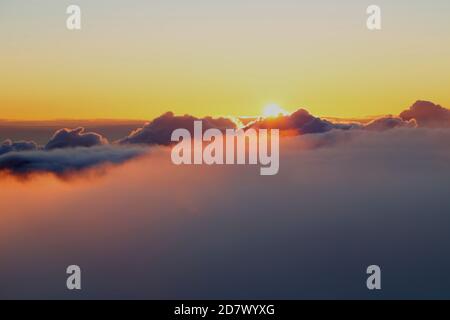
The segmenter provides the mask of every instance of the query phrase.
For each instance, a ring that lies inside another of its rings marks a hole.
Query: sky
[[[448,85],[450,81],[450,42],[448,38],[450,3],[445,0],[423,1],[376,1],[382,10],[382,31],[373,32],[366,29],[366,7],[372,3],[365,1],[238,0],[222,1],[213,0],[131,1],[48,1],[0,0],[0,118],[22,120],[55,119],[151,119],[169,110],[177,114],[210,115],[259,115],[266,104],[277,103],[289,112],[304,107],[319,116],[356,117],[385,114],[396,114],[418,99],[430,100],[445,106],[450,104]],[[70,31],[65,28],[66,9],[69,4],[78,4],[82,11],[82,31]]]

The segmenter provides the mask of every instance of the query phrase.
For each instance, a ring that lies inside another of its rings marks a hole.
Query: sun
[[[263,117],[267,118],[270,117],[275,117],[282,116],[290,114],[289,113],[276,104],[268,104],[270,105],[266,105],[263,110]]]

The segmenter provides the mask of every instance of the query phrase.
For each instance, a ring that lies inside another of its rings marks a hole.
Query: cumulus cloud
[[[85,129],[82,127],[74,129],[68,129],[64,128],[57,131],[46,145],[44,149],[49,150],[64,148],[85,147],[89,147],[108,144],[108,140],[102,136],[96,133],[91,132],[85,133]]]
[[[193,135],[194,121],[198,120],[202,120],[203,124],[203,131],[212,128],[216,128],[222,130],[228,129],[236,127],[235,123],[229,119],[225,118],[211,118],[213,117],[197,118],[189,115],[179,116],[175,116],[172,112],[168,112],[146,124],[145,126],[134,131],[128,136],[119,141],[120,144],[146,144],[169,145],[171,142],[171,135],[174,130],[181,128],[188,129]]]
[[[353,124],[336,124],[331,122],[314,116],[304,109],[299,109],[299,110],[289,115],[276,117],[277,118],[262,118],[248,125],[247,128],[270,129],[279,129],[283,135],[297,135],[319,133],[323,133],[335,129],[339,129],[348,130],[357,126]]]
[[[102,146],[89,147],[91,148],[84,147],[72,148],[68,149],[40,150],[25,152],[20,152],[8,153],[0,156],[0,171],[18,175],[25,175],[33,173],[52,173],[58,175],[62,175],[74,172],[78,172],[96,166],[106,164],[119,164],[136,157],[145,153],[145,149],[134,147]]]
[[[414,103],[409,109],[402,112],[400,116],[403,120],[408,121],[412,119],[415,119],[419,127],[428,127],[435,128],[450,127],[450,110],[445,108],[441,106],[428,101],[423,101],[419,100]]]
[[[59,129],[41,150],[34,141],[23,141],[13,142],[7,139],[0,147],[0,170],[14,173],[49,172],[60,174],[72,171],[78,171],[105,163],[121,163],[141,153],[143,149],[128,149],[119,147],[134,144],[157,145],[171,145],[171,135],[174,130],[184,128],[193,133],[194,121],[203,120],[203,131],[214,127],[223,131],[236,128],[236,124],[231,119],[210,117],[198,118],[188,115],[176,116],[172,112],[168,112],[132,132],[126,137],[118,141],[118,144],[107,148],[109,144],[107,139],[98,133],[85,131],[83,127],[72,129]],[[336,145],[354,138],[357,134],[346,134],[345,131],[370,131],[383,132],[391,129],[425,127],[444,127],[448,125],[450,120],[449,110],[430,102],[418,101],[410,109],[401,113],[399,117],[391,116],[383,117],[364,124],[342,123],[313,116],[306,109],[300,109],[289,115],[272,118],[264,118],[254,119],[244,128],[279,129],[283,136],[295,136],[311,134],[309,138],[302,140],[303,147],[309,149]],[[62,149],[68,150],[77,149],[73,151],[61,152],[54,152]],[[365,129],[363,130],[349,130],[351,129]]]
[[[23,141],[13,142],[9,139],[6,139],[0,146],[0,155],[2,155],[9,152],[14,152],[37,150],[37,145],[35,142],[31,141]]]
[[[387,116],[385,117],[379,118],[372,121],[366,124],[363,128],[367,130],[376,131],[384,131],[396,128],[406,127],[407,128],[413,128],[417,127],[417,124],[415,119],[405,120],[399,117]]]

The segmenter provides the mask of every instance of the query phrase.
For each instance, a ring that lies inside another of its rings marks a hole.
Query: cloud
[[[291,152],[291,149],[301,148],[299,149],[303,150],[310,150],[335,147],[339,145],[343,147],[350,142],[356,139],[360,136],[364,134],[364,130],[344,130],[334,129],[327,132],[316,134],[306,134],[301,136],[300,140],[298,136],[289,137],[285,137],[281,144],[283,146],[283,150],[280,152]]]
[[[270,129],[279,129],[283,135],[298,135],[318,133],[323,133],[335,129],[341,129],[346,130],[357,127],[355,124],[336,124],[326,120],[321,119],[312,115],[306,109],[300,109],[290,115],[273,118],[263,118],[248,125],[247,128]]]
[[[416,119],[404,120],[402,118],[390,116],[386,116],[386,117],[379,118],[372,121],[364,125],[363,128],[367,130],[376,131],[384,131],[396,128],[406,127],[407,128],[413,128],[417,127]]]
[[[148,144],[167,145],[171,144],[171,135],[173,131],[180,128],[184,128],[188,130],[193,134],[194,121],[198,120],[202,120],[203,124],[203,131],[212,128],[223,130],[230,128],[234,128],[237,126],[230,119],[224,118],[211,118],[213,117],[197,118],[189,115],[179,116],[175,116],[172,112],[168,112],[146,124],[145,126],[134,131],[128,136],[119,141],[120,144]]]
[[[188,129],[192,134],[194,121],[202,119],[204,131],[210,128],[217,128],[221,130],[237,127],[231,119],[210,117],[198,118],[189,115],[175,116],[172,112],[168,112],[148,123],[117,142],[117,145],[109,145],[108,140],[98,133],[85,131],[83,127],[72,129],[59,129],[41,150],[34,141],[23,141],[13,142],[7,139],[0,147],[0,170],[11,172],[15,174],[27,174],[35,172],[49,172],[57,174],[64,174],[68,172],[75,172],[106,163],[122,163],[142,153],[142,149],[119,148],[123,146],[135,144],[158,145],[169,145],[171,141],[171,134],[176,129],[183,128]],[[301,109],[289,115],[272,118],[260,118],[247,124],[246,128],[275,129],[280,129],[282,136],[293,136],[306,135],[311,136],[302,140],[302,148],[311,149],[335,146],[353,140],[358,134],[347,134],[346,131],[370,131],[383,132],[391,129],[443,126],[450,111],[430,102],[418,101],[408,110],[402,113],[400,117],[388,116],[377,119],[365,124],[345,123],[339,123],[313,116],[306,109]],[[365,129],[363,130],[349,130],[351,129]]]
[[[13,142],[9,139],[5,140],[1,146],[0,144],[0,155],[2,155],[9,152],[14,152],[37,150],[37,145],[35,142],[31,141],[23,141]]]
[[[6,172],[16,175],[26,175],[34,173],[52,173],[58,175],[62,175],[70,173],[77,172],[97,166],[107,164],[120,164],[143,154],[147,151],[143,148],[133,147],[105,146],[83,147],[65,149],[43,150],[39,150],[24,152],[18,152],[8,153],[0,156],[0,171]]]
[[[64,148],[89,147],[108,144],[107,139],[96,133],[91,132],[85,133],[83,126],[72,130],[70,129],[61,129],[57,131],[46,145],[44,149],[49,150]]]
[[[49,120],[51,121],[39,120],[35,121],[31,120],[22,121],[18,120],[14,121],[0,121],[0,137],[7,137],[13,141],[29,140],[30,139],[34,141],[39,145],[45,145],[56,131],[62,128],[73,128],[84,127],[86,132],[94,132],[99,134],[111,141],[115,141],[122,138],[135,129],[142,126],[147,121],[127,120],[111,120],[93,119],[91,120]]]
[[[76,298],[101,299],[373,299],[373,292],[365,289],[367,265],[379,264],[388,284],[375,295],[381,299],[450,299],[449,267],[450,235],[447,228],[450,224],[450,129],[396,128],[382,132],[363,130],[332,130],[326,133],[291,137],[281,140],[280,174],[268,177],[260,177],[256,166],[175,166],[170,163],[170,148],[154,147],[151,156],[140,158],[111,170],[107,176],[95,177],[87,182],[79,180],[66,183],[45,174],[23,183],[0,178],[0,188],[4,201],[0,201],[0,250],[2,254],[0,298],[73,299],[73,292],[61,289],[61,276],[69,264],[77,264],[89,275],[88,290],[80,290]],[[333,137],[339,142],[323,148],[304,148],[306,140]]]
[[[419,100],[414,103],[409,109],[402,112],[400,116],[403,120],[408,121],[412,119],[415,119],[419,127],[426,127],[437,128],[450,127],[450,110],[447,109],[441,106],[428,101],[423,101]]]

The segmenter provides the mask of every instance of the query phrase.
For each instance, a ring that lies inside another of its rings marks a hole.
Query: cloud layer
[[[395,128],[381,132],[365,130],[332,130],[325,133],[289,137],[282,140],[279,175],[267,177],[258,176],[258,167],[238,166],[174,166],[168,161],[170,148],[155,147],[150,155],[117,167],[107,175],[85,181],[81,179],[67,183],[49,176],[38,176],[26,183],[0,178],[0,188],[4,201],[0,201],[0,250],[2,257],[0,268],[0,298],[74,298],[74,293],[64,289],[66,266],[77,263],[82,269],[84,288],[75,298],[186,299],[311,299],[374,298],[374,293],[366,289],[366,267],[375,263],[382,267],[382,289],[375,298],[429,298],[450,299],[449,255],[450,247],[450,198],[450,129]],[[335,141],[323,145],[319,141]]]
[[[131,145],[171,145],[171,132],[182,127],[193,133],[193,125],[195,120],[203,120],[203,130],[215,128],[225,131],[225,129],[235,129],[236,125],[232,120],[225,118],[214,118],[210,117],[198,118],[188,115],[176,116],[172,112],[168,112],[132,132],[127,136],[110,145],[107,138],[95,132],[86,132],[83,127],[72,129],[65,128],[58,130],[44,146],[40,147],[33,141],[23,141],[13,142],[8,139],[0,147],[0,171],[6,171],[17,174],[36,172],[50,172],[58,174],[71,171],[78,171],[105,163],[122,163],[140,153],[135,150],[122,148]],[[401,128],[409,129],[426,128],[450,128],[450,111],[431,102],[423,101],[417,101],[409,109],[404,111],[398,116],[387,116],[378,118],[366,123],[338,123],[312,116],[306,109],[300,109],[289,115],[272,118],[261,118],[253,120],[245,126],[244,130],[250,128],[279,129],[282,136],[314,135],[336,131],[370,131],[381,132]],[[335,145],[341,141],[342,136],[355,136],[336,133],[304,139],[312,146],[326,146]],[[49,152],[61,149],[61,152]]]
[[[259,176],[257,166],[174,166],[170,161],[170,149],[159,146],[142,147],[129,144],[167,144],[167,134],[175,124],[188,127],[195,117],[167,114],[133,133],[120,144],[107,144],[100,135],[84,133],[81,129],[59,131],[52,139],[53,147],[38,147],[35,143],[6,141],[0,148],[0,170],[22,175],[38,172],[51,172],[64,175],[108,164],[122,164],[104,176],[65,182],[50,175],[35,175],[25,183],[1,174],[0,189],[4,201],[0,201],[0,250],[2,257],[0,268],[0,299],[74,299],[73,292],[64,289],[64,273],[69,264],[80,264],[86,287],[75,297],[89,299],[356,299],[374,297],[365,287],[367,265],[381,265],[383,289],[375,297],[386,299],[450,299],[449,229],[450,221],[450,128],[439,114],[447,114],[434,104],[418,102],[400,117],[388,116],[351,128],[317,118],[302,110],[281,119],[262,120],[253,125],[264,127],[278,126],[292,135],[281,140],[279,175],[267,177]],[[211,121],[209,126],[229,126],[227,121]]]

